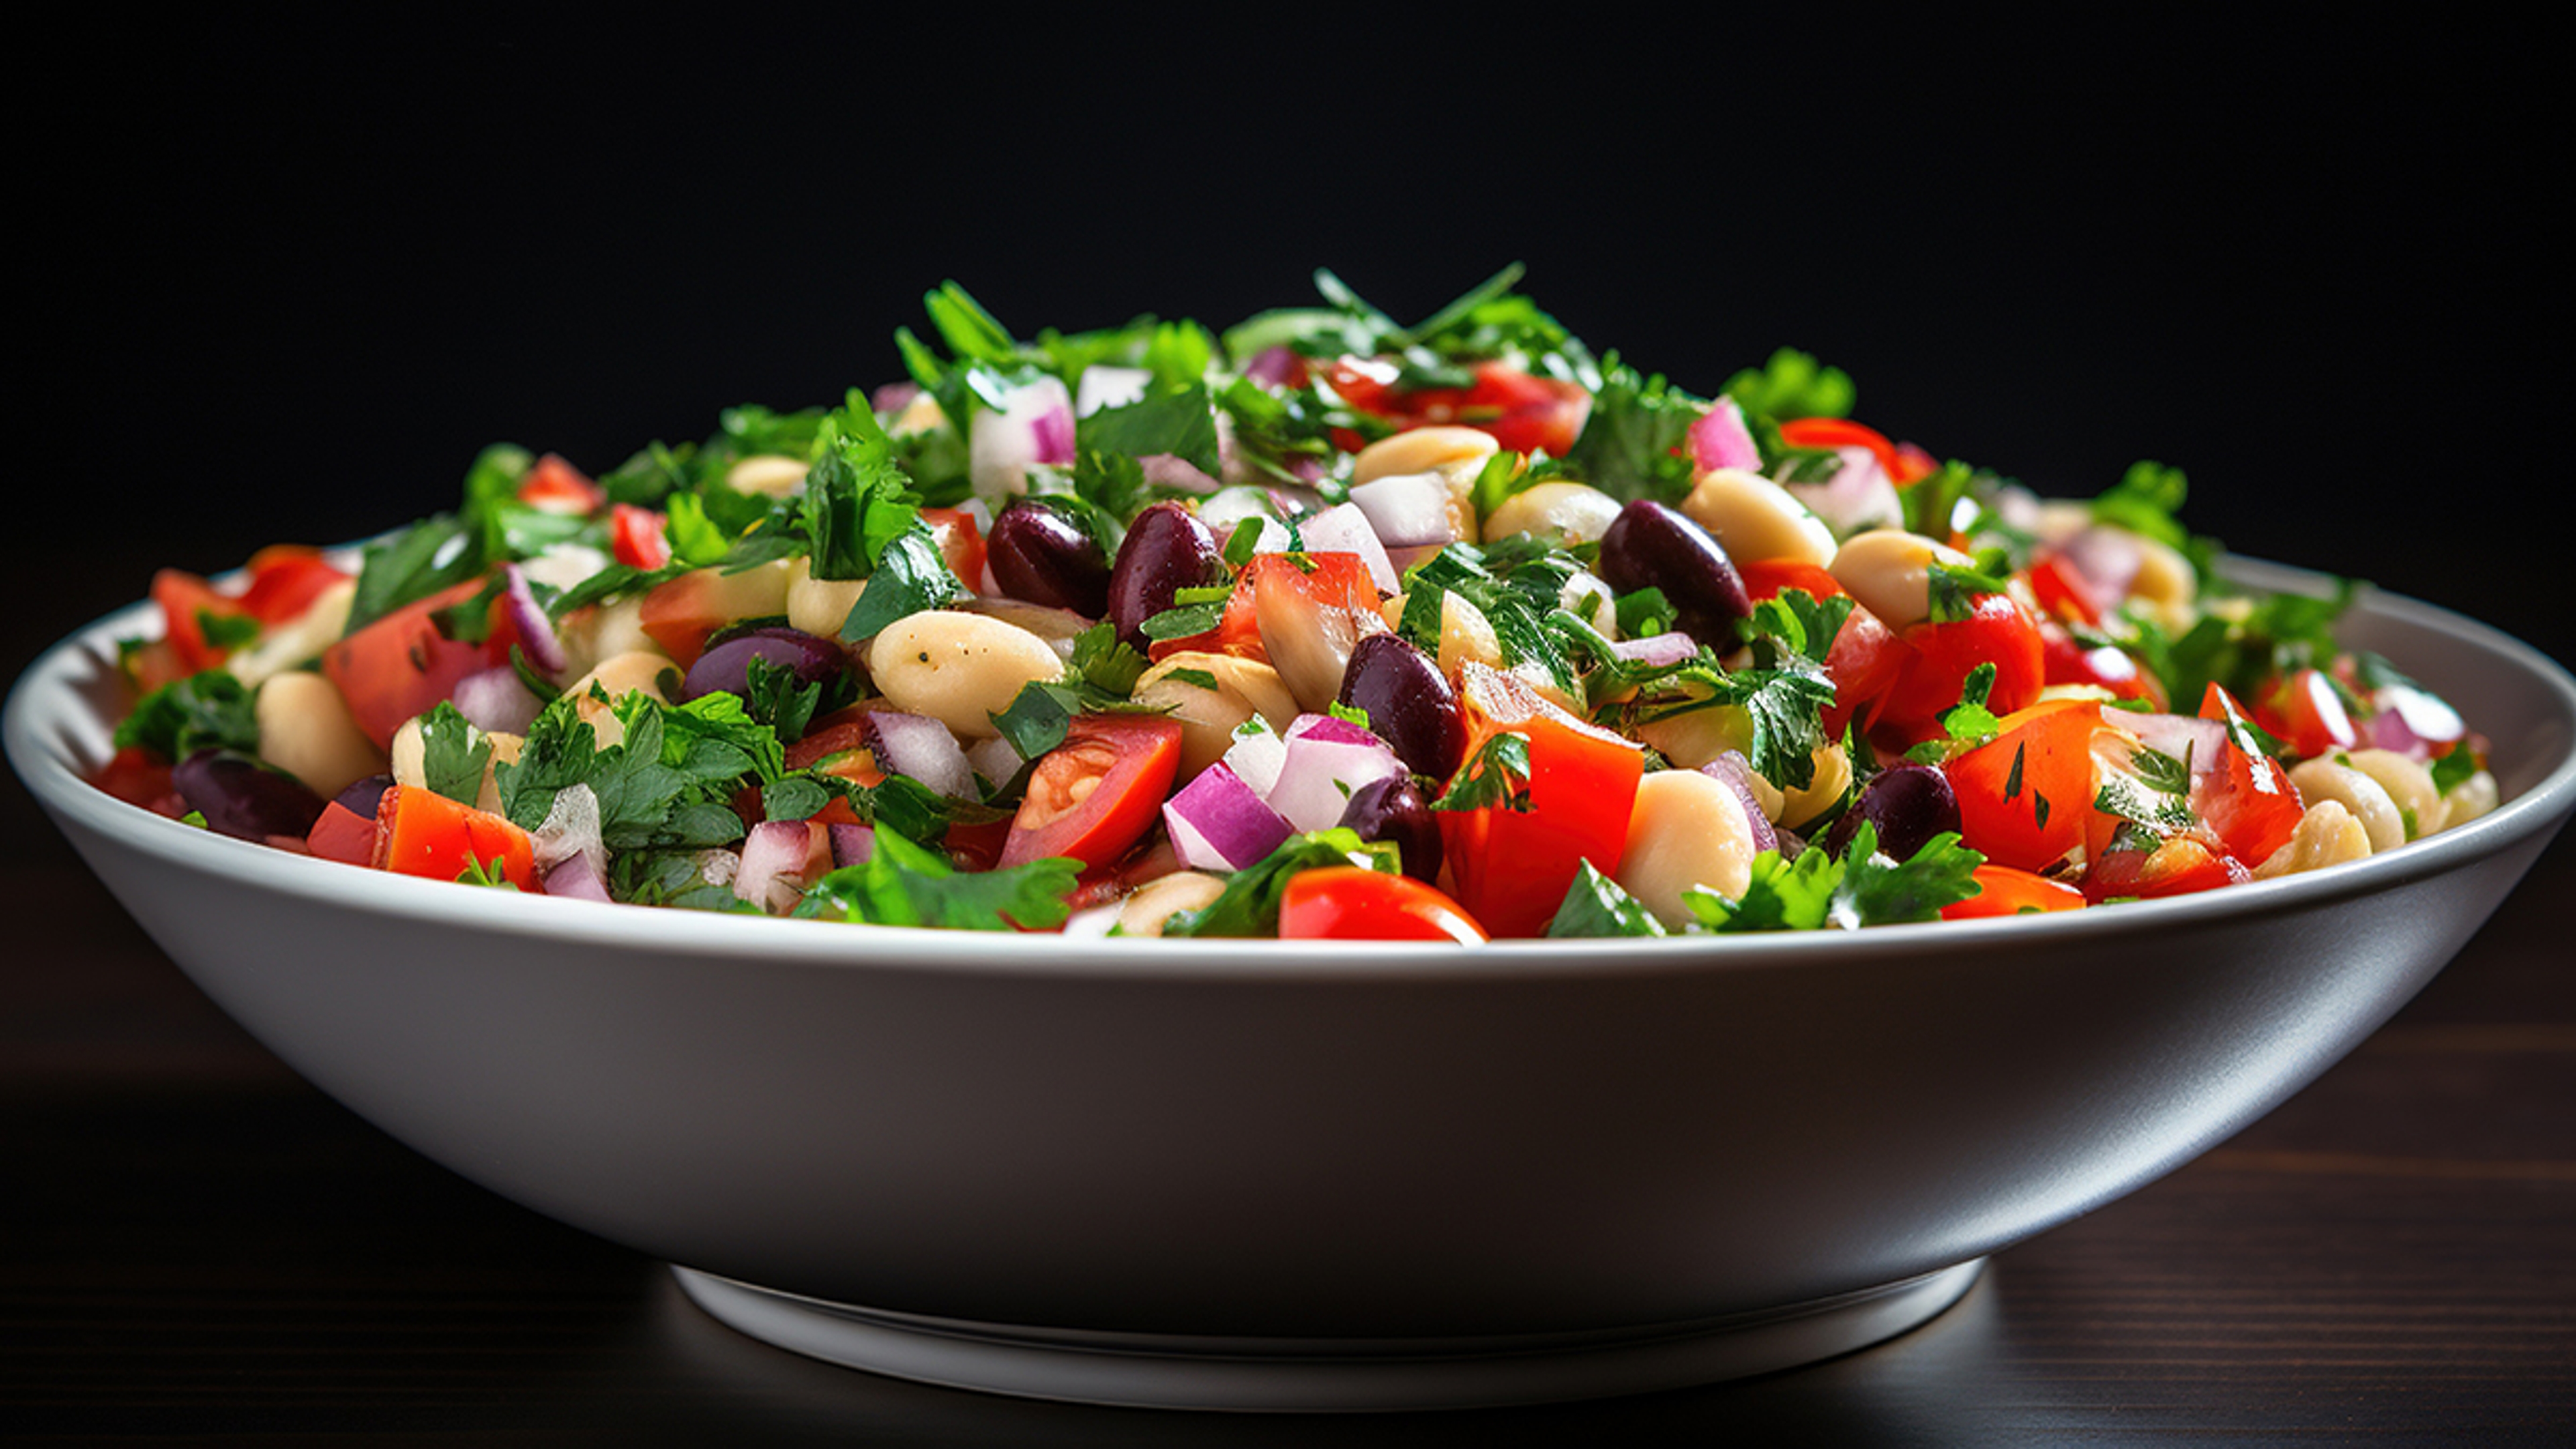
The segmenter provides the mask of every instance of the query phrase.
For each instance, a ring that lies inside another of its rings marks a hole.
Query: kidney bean
[[[1467,732],[1464,716],[1453,690],[1433,660],[1420,649],[1394,633],[1363,636],[1354,646],[1338,694],[1338,703],[1367,712],[1371,728],[1415,774],[1445,781],[1463,761]]]
[[[987,542],[987,563],[998,586],[1012,597],[1097,618],[1106,613],[1111,580],[1110,561],[1098,541],[1065,514],[1039,501],[1022,499],[998,514]]]
[[[326,803],[294,777],[264,767],[246,755],[208,747],[195,753],[172,770],[172,785],[191,810],[203,816],[209,830],[258,843],[272,836],[302,837],[310,832]]]
[[[1415,781],[1401,775],[1381,778],[1354,791],[1338,824],[1354,831],[1365,841],[1392,841],[1397,844],[1405,874],[1428,883],[1435,883],[1443,861],[1443,844],[1436,820]]]
[[[1219,546],[1209,530],[1183,505],[1165,501],[1141,511],[1131,525],[1110,573],[1105,613],[1124,641],[1142,649],[1148,642],[1141,629],[1147,619],[1172,607],[1175,594],[1183,588],[1204,586],[1217,577],[1222,565]]]
[[[1703,528],[1678,511],[1650,499],[1629,502],[1603,533],[1596,573],[1622,595],[1650,587],[1660,589],[1677,612],[1676,628],[1704,642],[1717,643],[1733,637],[1733,623],[1750,615],[1752,605],[1739,574],[1724,548]]]
[[[1935,835],[1962,830],[1961,815],[1954,790],[1942,770],[1909,762],[1889,768],[1868,782],[1826,835],[1825,846],[1836,858],[1843,856],[1860,824],[1867,820],[1877,831],[1878,850],[1897,860],[1907,860]]]

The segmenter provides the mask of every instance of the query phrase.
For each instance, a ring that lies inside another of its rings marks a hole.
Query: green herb
[[[1185,667],[1170,670],[1162,677],[1167,680],[1213,692],[1219,689],[1219,682],[1213,673],[1204,669]]]
[[[190,810],[179,819],[180,824],[200,830],[209,830],[210,826],[202,812],[194,810]]]
[[[228,651],[248,645],[257,639],[262,631],[260,621],[248,615],[222,613],[200,608],[196,617],[200,632],[206,643],[216,649]]]
[[[1247,566],[1256,552],[1264,531],[1263,520],[1258,517],[1246,517],[1237,521],[1222,550],[1222,557],[1228,566],[1238,570]]]
[[[1777,419],[1847,416],[1856,400],[1856,389],[1850,377],[1840,368],[1820,365],[1814,356],[1790,347],[1777,348],[1762,368],[1741,370],[1729,378],[1721,391],[1749,412]]]
[[[2094,518],[2177,548],[2185,547],[2191,536],[2176,518],[2187,496],[2187,478],[2182,470],[2143,460],[2130,465],[2120,482],[2093,500],[2090,507]]]
[[[2438,794],[2446,796],[2476,775],[2481,768],[2473,752],[2466,744],[2460,744],[2432,761],[2429,768],[2430,777]]]
[[[770,821],[805,821],[825,808],[838,794],[812,775],[789,775],[764,786],[761,791],[763,818]]]
[[[433,792],[470,807],[477,803],[493,749],[490,739],[466,719],[452,702],[442,700],[421,718],[424,782]]]
[[[1398,848],[1391,842],[1366,843],[1352,830],[1337,828],[1293,835],[1264,859],[1232,875],[1220,895],[1203,909],[1176,913],[1163,924],[1165,937],[1269,937],[1277,934],[1281,900],[1291,878],[1305,870],[1334,866],[1357,866],[1390,874],[1400,874]]]
[[[1985,857],[1961,844],[1956,833],[1937,834],[1904,863],[1888,862],[1878,855],[1876,827],[1863,820],[1840,860],[1812,847],[1790,863],[1776,851],[1764,851],[1753,861],[1751,882],[1741,899],[1733,901],[1705,889],[1684,892],[1684,902],[1706,928],[1727,933],[1832,927],[1844,929],[1936,919],[1941,908],[1978,893],[1972,873]]]
[[[1491,735],[1453,776],[1446,791],[1429,805],[1435,811],[1463,811],[1498,808],[1525,813],[1531,808],[1527,785],[1531,772],[1528,737],[1508,732]]]
[[[503,859],[497,856],[487,863],[468,851],[464,868],[456,878],[456,883],[517,892],[518,887],[506,877]]]
[[[1621,636],[1632,639],[1650,638],[1671,631],[1677,619],[1677,611],[1660,588],[1648,587],[1615,598],[1613,602],[1615,623]]]
[[[2107,768],[2100,772],[2094,808],[2105,814],[2162,832],[2186,831],[2199,821],[2186,802],[2142,779]]]
[[[1940,713],[1941,737],[1919,743],[1907,751],[1907,760],[1924,764],[1937,764],[1991,741],[1999,733],[2000,723],[1987,704],[1997,673],[1995,664],[1983,661],[1972,668],[1963,681],[1960,703]],[[2017,751],[2010,792],[2017,793],[2021,752]]]
[[[440,512],[388,538],[367,545],[362,552],[361,567],[345,633],[354,633],[388,613],[482,574],[486,564],[464,521],[454,514]]]
[[[118,748],[139,747],[174,765],[207,747],[255,755],[260,741],[253,696],[230,672],[214,668],[173,682],[144,697],[114,731],[113,744]]]
[[[687,564],[675,562],[660,569],[646,570],[615,563],[556,595],[545,606],[550,619],[559,622],[577,610],[596,604],[642,593],[691,571]]]
[[[1551,938],[1660,937],[1668,934],[1656,917],[1615,882],[1600,873],[1587,859],[1578,862],[1578,872],[1545,935]]]
[[[1804,589],[1791,588],[1756,603],[1747,624],[1748,642],[1774,641],[1779,649],[1765,660],[1775,666],[1780,658],[1801,657],[1822,666],[1843,626],[1857,605],[1847,595],[1834,595],[1820,601]]]
[[[1222,620],[1227,606],[1222,602],[1211,601],[1178,605],[1147,618],[1139,627],[1148,638],[1157,642],[1192,637],[1215,630]]]
[[[1213,478],[1222,472],[1212,401],[1205,385],[1194,380],[1184,387],[1156,392],[1125,406],[1101,409],[1076,422],[1077,449],[1138,458],[1157,455],[1175,455]]]
[[[1583,429],[1564,461],[1570,471],[1595,487],[1622,499],[1651,498],[1675,503],[1688,493],[1695,465],[1689,444],[1689,430],[1704,412],[1706,404],[1671,386],[1661,375],[1645,377],[1623,364],[1614,352],[1603,360],[1602,381]]]
[[[905,532],[891,540],[877,560],[867,586],[840,628],[840,639],[853,644],[868,640],[897,620],[919,612],[946,607],[967,592],[951,571],[928,527],[916,518]]]
[[[1052,858],[987,871],[957,872],[944,855],[916,843],[879,819],[870,856],[865,862],[833,871],[811,885],[795,915],[875,924],[993,931],[1044,930],[1060,924],[1070,912],[1068,898],[1078,883],[1080,861]]]

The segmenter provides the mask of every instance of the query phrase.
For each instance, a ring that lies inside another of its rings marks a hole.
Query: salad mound
[[[1265,312],[1221,333],[1160,319],[1023,341],[952,282],[927,295],[932,337],[896,334],[908,380],[800,412],[734,407],[704,442],[650,446],[595,478],[562,458],[496,445],[469,468],[460,504],[345,554],[281,544],[221,583],[165,569],[151,583],[164,629],[120,649],[139,698],[95,783],[123,799],[225,834],[362,867],[595,901],[963,929],[1429,940],[1763,932],[2067,910],[2224,887],[2358,859],[2478,816],[2498,802],[2483,743],[2440,698],[2330,632],[2349,597],[2248,596],[2213,575],[2216,546],[2179,525],[2183,473],[2143,461],[2090,501],[2059,501],[1853,422],[1849,377],[1787,348],[1703,397],[1588,348],[1517,290],[1517,266],[1407,327],[1319,271],[1320,305]]]

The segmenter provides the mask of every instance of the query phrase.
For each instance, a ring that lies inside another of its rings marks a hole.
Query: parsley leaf
[[[2475,776],[2481,768],[2472,750],[2462,743],[2430,762],[2429,773],[2437,794],[2446,796],[2457,787]]]
[[[1753,862],[1752,880],[1742,898],[1734,902],[1707,890],[1685,891],[1684,902],[1709,929],[1724,933],[1832,927],[1844,929],[1936,919],[1941,908],[1978,893],[1972,873],[1985,859],[1949,831],[1932,837],[1905,863],[1887,862],[1877,854],[1876,827],[1863,820],[1841,860],[1811,848],[1790,863],[1774,851],[1763,851]]]
[[[1167,454],[1177,456],[1211,477],[1220,476],[1221,466],[1211,398],[1205,384],[1194,381],[1182,388],[1161,390],[1124,406],[1101,409],[1076,421],[1076,449],[1137,458]]]
[[[1620,362],[1615,352],[1604,359],[1602,382],[1582,431],[1565,458],[1568,470],[1598,489],[1624,500],[1650,498],[1677,503],[1689,490],[1695,465],[1688,442],[1689,430],[1703,412],[1706,404],[1671,386],[1661,375],[1645,377]]]
[[[468,851],[466,865],[456,878],[456,883],[517,892],[518,887],[505,876],[503,858],[495,856],[488,864]]]
[[[872,924],[994,931],[1043,930],[1060,924],[1070,912],[1068,897],[1077,885],[1080,862],[1065,858],[1050,858],[990,871],[958,872],[943,854],[923,847],[880,820],[867,861],[831,872],[812,885],[795,915]]]
[[[1177,912],[1164,923],[1163,934],[1168,937],[1265,937],[1277,934],[1281,901],[1290,878],[1304,870],[1350,864],[1390,874],[1400,873],[1397,848],[1393,842],[1366,843],[1352,829],[1336,828],[1293,835],[1264,859],[1234,874],[1216,899],[1200,910]]]
[[[478,801],[486,767],[493,755],[492,741],[466,719],[451,701],[442,700],[422,718],[423,780],[431,791],[471,807]]]
[[[1668,934],[1653,914],[1587,860],[1582,860],[1564,899],[1545,934],[1550,938],[1597,937],[1660,937]]]
[[[1527,735],[1505,732],[1491,735],[1452,777],[1448,789],[1428,806],[1434,811],[1465,811],[1496,808],[1526,813],[1531,807],[1527,785],[1532,770]]]
[[[1721,391],[1750,412],[1776,419],[1847,416],[1857,398],[1853,380],[1840,368],[1821,365],[1813,355],[1789,347],[1777,348],[1762,368],[1741,370],[1729,378]]]
[[[928,526],[915,518],[908,531],[893,539],[877,559],[867,587],[841,626],[840,637],[851,644],[866,641],[897,620],[918,612],[945,607],[967,592],[949,568]]]
[[[204,748],[220,748],[255,755],[260,740],[252,694],[228,670],[212,669],[172,682],[144,697],[115,730],[112,743],[118,748],[139,747],[175,765]]]

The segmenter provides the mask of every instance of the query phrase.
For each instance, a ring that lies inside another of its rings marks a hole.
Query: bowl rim
[[[73,685],[79,671],[112,663],[115,638],[144,631],[155,607],[146,599],[110,612],[50,645],[12,684],[0,723],[7,756],[30,790],[67,830],[73,824],[166,865],[253,889],[453,928],[713,963],[1141,981],[1516,981],[1801,968],[2019,949],[2078,950],[2108,934],[2210,925],[2373,894],[2462,867],[2554,829],[2576,806],[2576,746],[2535,784],[2481,818],[2391,852],[2312,873],[2101,910],[1742,936],[1502,941],[1464,950],[1448,943],[1104,938],[1059,940],[1041,952],[1019,949],[1020,934],[805,921],[544,898],[351,867],[195,829],[97,790],[77,771],[65,722],[97,723]],[[2401,594],[2365,586],[2353,606],[2452,637],[2496,656],[2545,688],[2569,722],[2576,725],[2576,678],[2539,650],[2488,624]],[[2231,580],[2268,591],[2322,594],[2332,586],[2327,574],[2231,555],[2222,570]]]

